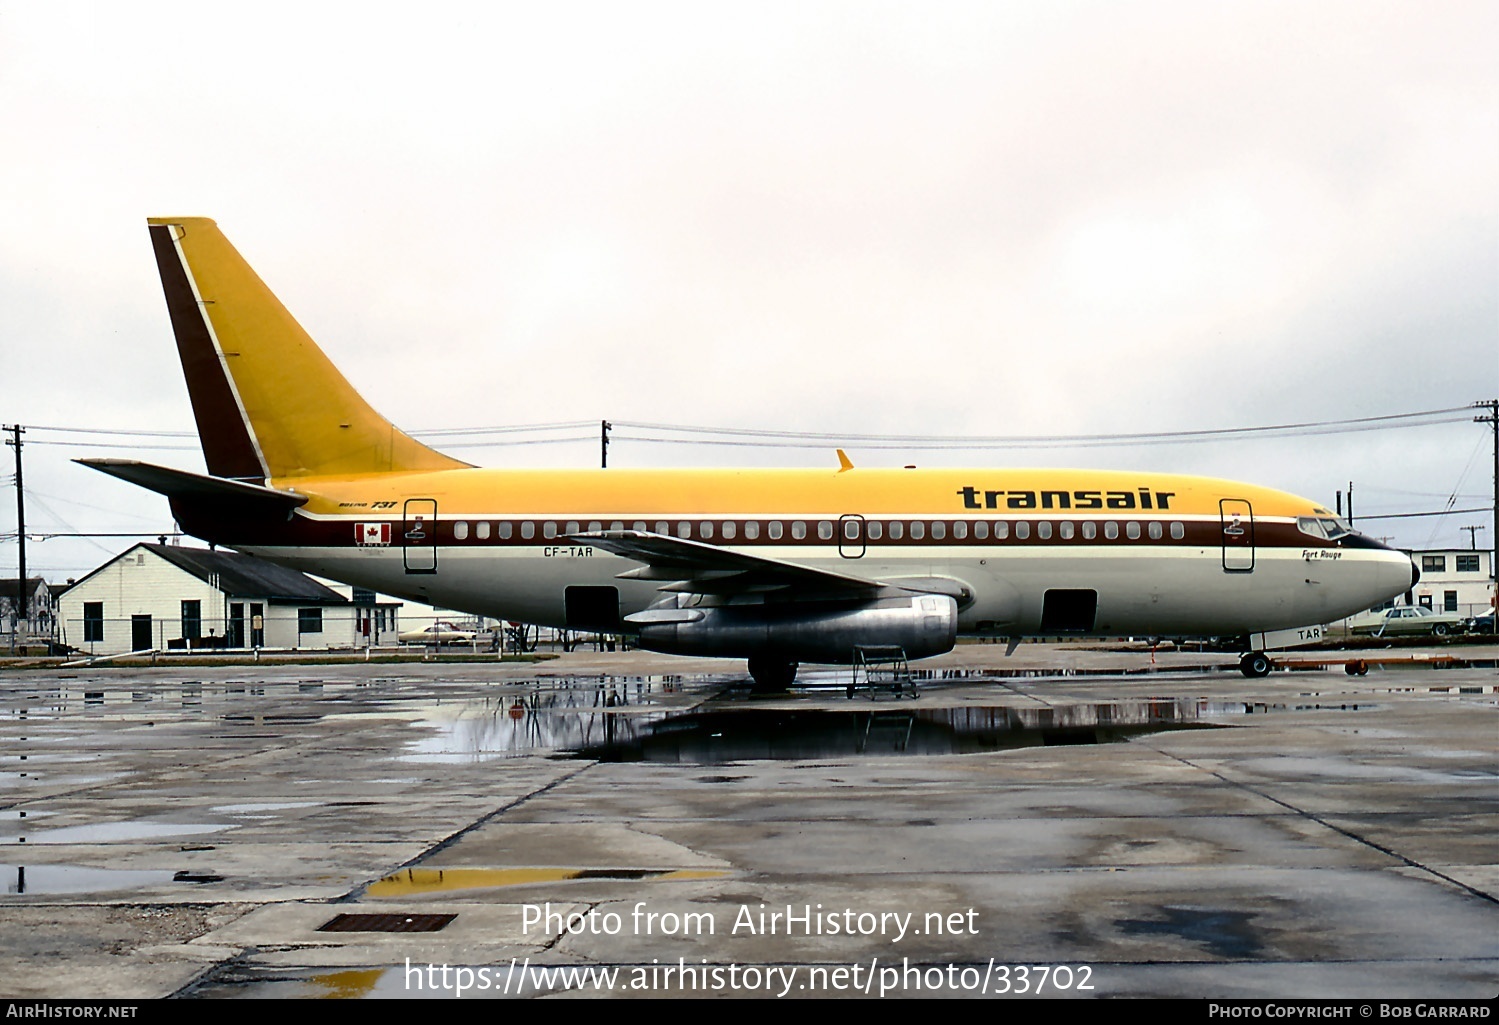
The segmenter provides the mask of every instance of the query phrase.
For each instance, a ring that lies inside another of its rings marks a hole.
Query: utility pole
[[[17,537],[19,546],[16,615],[12,638],[13,651],[20,646],[21,623],[27,619],[26,543],[24,509],[24,490],[21,436],[25,429],[19,425],[13,425],[8,428],[12,435],[5,443],[14,447],[15,467],[15,483],[17,503]]]
[[[1354,523],[1353,481],[1348,483],[1347,496],[1347,522],[1351,527]]]
[[[601,468],[607,468],[607,458],[609,443],[609,432],[613,425],[607,420],[601,420]]]
[[[1476,416],[1473,422],[1488,423],[1493,431],[1494,473],[1493,487],[1495,526],[1495,532],[1493,536],[1494,546],[1491,556],[1491,575],[1496,581],[1496,595],[1499,595],[1499,398],[1474,403],[1474,408],[1488,408],[1488,416]]]
[[[1466,525],[1459,528],[1470,532],[1470,549],[1476,551],[1476,531],[1486,528],[1482,525]]]

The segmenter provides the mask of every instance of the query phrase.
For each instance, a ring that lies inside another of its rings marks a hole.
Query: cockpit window
[[[1328,536],[1325,531],[1321,520],[1313,517],[1299,517],[1297,520],[1297,527],[1301,532],[1314,537],[1324,538]]]
[[[1328,538],[1335,539],[1353,533],[1352,529],[1347,523],[1336,517],[1325,517],[1320,520]]]
[[[1352,529],[1342,520],[1334,516],[1324,516],[1320,517],[1298,517],[1297,526],[1300,531],[1311,536],[1334,540],[1353,533]]]

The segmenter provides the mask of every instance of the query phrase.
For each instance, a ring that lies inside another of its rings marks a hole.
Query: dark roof
[[[301,572],[241,553],[155,544],[141,544],[135,547],[146,549],[219,589],[229,597],[260,598],[277,603],[349,604],[347,599]]]
[[[18,578],[0,578],[0,598],[14,598],[16,594]],[[28,577],[26,591],[28,600],[33,599],[39,586],[45,582],[43,577]],[[49,585],[49,591],[56,590]]]

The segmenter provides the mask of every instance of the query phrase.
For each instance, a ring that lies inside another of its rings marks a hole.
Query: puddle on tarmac
[[[564,704],[557,695],[537,695],[470,704],[454,710],[449,717],[418,723],[433,730],[408,743],[404,762],[462,763],[548,752],[598,760],[715,763],[747,759],[810,759],[854,755],[937,755],[975,753],[1026,747],[1111,743],[1158,731],[1222,726],[1221,718],[1273,708],[1193,699],[1131,701],[1039,707],[880,708],[843,711],[815,709],[796,710],[741,707],[705,712],[677,712],[620,705],[599,707],[582,699],[586,690]]]
[[[142,820],[121,821],[52,828],[24,834],[24,842],[28,844],[53,844],[94,843],[137,840],[216,832],[236,828],[228,824],[187,824],[154,822]],[[0,837],[0,843],[22,843],[19,837]]]
[[[72,865],[38,865],[26,866],[0,865],[0,879],[4,879],[7,894],[16,895],[31,893],[44,894],[88,893],[130,889],[169,883],[173,881],[174,872],[162,870],[140,870],[106,869]]]
[[[722,878],[730,874],[726,871],[698,869],[582,868],[537,867],[496,869],[495,868],[411,868],[385,877],[369,886],[365,895],[371,898],[407,898],[424,894],[459,890],[486,889],[557,882],[608,879],[678,881]]]

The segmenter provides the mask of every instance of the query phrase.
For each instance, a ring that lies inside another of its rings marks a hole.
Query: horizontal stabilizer
[[[228,500],[251,505],[271,506],[280,511],[289,511],[306,503],[309,496],[249,483],[199,474],[132,460],[101,458],[74,460],[79,463],[174,499],[209,499]]]

